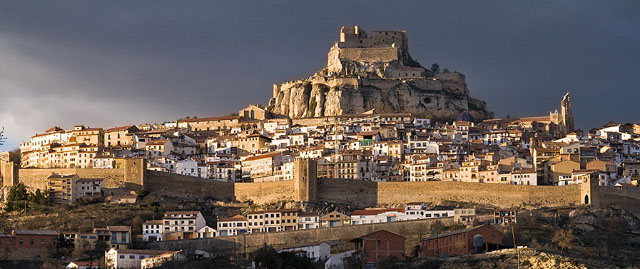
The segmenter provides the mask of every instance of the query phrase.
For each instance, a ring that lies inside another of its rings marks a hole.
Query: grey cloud
[[[106,127],[118,124],[163,121],[189,115],[223,115],[234,111],[248,103],[267,103],[273,83],[309,76],[326,62],[326,55],[342,24],[358,24],[367,29],[407,29],[412,56],[425,65],[437,62],[442,66],[465,73],[473,96],[487,101],[490,109],[498,115],[540,115],[556,108],[563,93],[569,89],[573,94],[578,127],[591,128],[611,120],[636,122],[638,92],[634,84],[640,58],[639,12],[640,2],[633,1],[315,1],[94,1],[15,1],[0,2],[0,125],[5,125],[12,139],[1,151],[56,123],[68,128],[77,123]]]

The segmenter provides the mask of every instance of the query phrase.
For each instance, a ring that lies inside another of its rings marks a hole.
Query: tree
[[[11,187],[5,205],[5,211],[13,211],[18,210],[22,208],[25,208],[29,197],[29,193],[24,185],[20,183]]]
[[[252,253],[253,259],[256,264],[257,268],[265,268],[263,269],[272,268],[282,268],[282,261],[278,253],[273,247],[266,245]]]
[[[58,257],[69,256],[72,252],[74,248],[74,243],[71,239],[67,239],[61,234],[57,237],[56,244],[56,256]]]
[[[7,139],[6,135],[5,137],[5,131],[3,126],[2,129],[0,131],[0,145],[3,145],[4,143]]]
[[[559,248],[561,248],[561,256],[563,253],[564,249],[572,249],[573,247],[573,242],[575,239],[575,237],[572,230],[570,229],[565,229],[563,230],[558,230],[554,235],[552,242],[556,243]]]
[[[88,241],[83,239],[78,239],[80,240],[77,245],[77,247],[75,247],[72,253],[74,258],[77,259],[83,259],[86,253],[87,252],[91,250],[91,245]]]
[[[142,234],[142,226],[144,222],[144,220],[138,215],[137,215],[133,218],[132,223],[132,234]]]

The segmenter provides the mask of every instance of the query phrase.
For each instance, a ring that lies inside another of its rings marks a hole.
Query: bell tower
[[[563,98],[561,102],[561,119],[566,133],[570,133],[574,131],[574,122],[572,110],[572,106],[570,98],[570,93],[566,93]]]

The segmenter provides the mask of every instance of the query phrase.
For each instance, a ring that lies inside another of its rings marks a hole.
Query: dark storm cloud
[[[326,63],[326,54],[341,25],[357,24],[368,30],[407,29],[412,56],[425,66],[437,61],[442,66],[465,73],[473,96],[487,101],[490,109],[500,116],[542,115],[557,107],[561,96],[567,91],[572,92],[577,122],[580,128],[590,128],[610,120],[637,122],[635,101],[640,95],[634,86],[640,58],[639,2],[635,1],[363,1],[320,1],[314,2],[286,1],[2,1],[0,7],[0,125],[5,125],[11,141],[6,149],[54,124],[67,128],[75,124],[107,127],[119,124],[165,121],[188,115],[223,115],[234,111],[249,103],[266,103],[271,93],[271,84],[309,76]]]

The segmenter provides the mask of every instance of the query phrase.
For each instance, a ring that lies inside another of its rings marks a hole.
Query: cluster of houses
[[[143,223],[142,230],[142,241],[157,241],[206,238],[247,234],[337,227],[349,225],[354,225],[437,218],[454,217],[454,222],[466,225],[474,224],[476,213],[474,208],[438,208],[430,209],[422,202],[409,203],[403,208],[383,208],[356,210],[349,215],[338,211],[334,211],[324,214],[300,211],[296,209],[287,209],[254,211],[241,215],[223,218],[218,218],[214,229],[207,225],[201,213],[197,211],[184,211],[166,212],[162,220],[150,220]]]
[[[454,122],[441,124],[407,114],[379,114],[369,113],[294,120],[272,114],[259,105],[250,105],[235,116],[183,119],[162,124],[147,124],[116,127],[107,129],[76,126],[70,131],[55,127],[21,144],[21,164],[23,168],[77,167],[110,168],[118,167],[122,158],[138,157],[147,159],[148,169],[228,182],[256,182],[292,180],[295,158],[314,158],[318,164],[318,178],[335,178],[376,181],[456,181],[486,183],[530,185],[562,185],[583,183],[587,177],[604,185],[635,185],[640,177],[640,125],[610,123],[603,127],[584,132],[557,121],[558,113],[549,116],[499,120],[493,119],[476,122],[471,114],[464,112]]]

